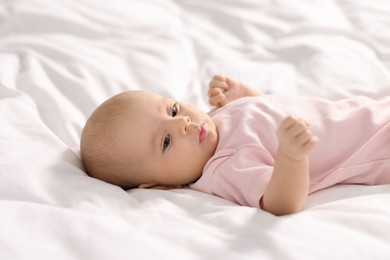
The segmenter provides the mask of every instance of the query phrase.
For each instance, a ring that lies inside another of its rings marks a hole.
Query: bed
[[[210,1],[170,0],[0,0],[0,259],[390,259],[390,185],[373,186],[341,185],[311,194],[303,212],[278,218],[258,209],[239,206],[220,198],[187,189],[165,190],[134,189],[126,191],[88,176],[83,169],[79,153],[80,134],[87,118],[97,105],[113,95],[126,90],[144,89],[198,105],[206,111],[210,110],[207,100],[207,84],[214,74],[230,75],[266,93],[316,96],[334,100],[360,95],[378,98],[390,94],[390,2],[386,0],[359,1],[353,0],[216,0]]]

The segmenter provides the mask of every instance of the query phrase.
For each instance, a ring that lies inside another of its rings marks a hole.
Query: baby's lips
[[[201,143],[205,141],[207,137],[208,133],[208,129],[206,124],[202,124],[199,129],[199,143]]]

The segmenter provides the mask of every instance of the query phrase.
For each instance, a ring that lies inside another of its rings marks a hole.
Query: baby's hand
[[[244,84],[231,78],[219,75],[215,75],[209,84],[209,89],[208,93],[210,105],[214,106],[221,107],[230,102],[238,98],[246,96],[247,89],[248,87]]]
[[[302,160],[306,157],[308,153],[318,142],[318,137],[315,136],[310,132],[309,125],[306,121],[295,116],[289,116],[283,120],[277,132],[277,136],[279,141],[279,149],[284,155],[293,160],[298,161]]]

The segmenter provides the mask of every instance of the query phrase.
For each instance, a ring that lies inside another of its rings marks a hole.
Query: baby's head
[[[126,188],[140,187],[144,188],[162,186],[169,188],[188,184],[194,182],[201,176],[204,166],[214,153],[218,142],[218,136],[216,126],[209,116],[191,104],[179,102],[145,91],[129,91],[114,96],[103,103],[94,111],[86,123],[82,133],[80,147],[83,164],[89,175],[98,179]]]

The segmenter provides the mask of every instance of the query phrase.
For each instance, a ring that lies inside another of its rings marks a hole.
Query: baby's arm
[[[219,75],[215,75],[209,84],[209,89],[208,93],[210,105],[214,106],[221,107],[230,102],[234,100],[242,97],[251,96],[256,96],[263,95],[263,93],[255,89],[250,87],[243,83],[233,79],[229,77]]]
[[[309,186],[309,169],[307,155],[310,150],[317,144],[318,138],[312,135],[309,129],[307,122],[294,116],[288,116],[281,124],[277,133],[279,144],[278,150],[276,154],[274,169],[271,179],[260,202],[261,208],[275,215],[284,215],[298,212],[302,209],[307,198]]]

